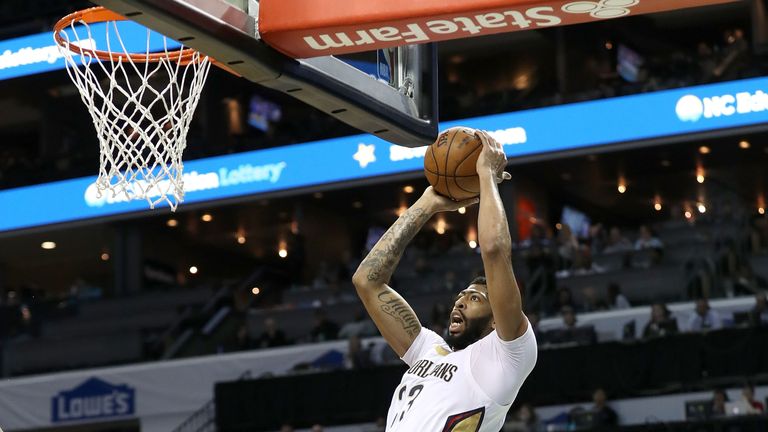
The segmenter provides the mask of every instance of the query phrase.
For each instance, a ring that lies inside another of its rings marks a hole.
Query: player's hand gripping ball
[[[476,131],[470,128],[454,127],[442,132],[434,143],[430,145],[425,154],[424,165],[424,173],[436,192],[455,201],[460,201],[479,196],[480,191],[479,184],[479,179],[476,168],[477,161],[483,147],[481,140],[475,135]]]

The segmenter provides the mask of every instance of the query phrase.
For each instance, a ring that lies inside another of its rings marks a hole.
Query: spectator
[[[596,342],[596,333],[593,326],[578,326],[575,310],[569,306],[564,306],[561,311],[561,315],[563,320],[563,328],[551,330],[545,333],[543,339],[544,342],[559,343],[568,343],[589,344]]]
[[[241,324],[238,328],[233,338],[226,342],[223,347],[219,346],[219,352],[223,351],[226,352],[233,352],[247,350],[254,348],[253,342],[250,336],[248,328],[246,324]]]
[[[529,311],[526,315],[532,327],[534,333],[538,338],[541,334],[540,325],[540,314],[536,311]]]
[[[584,300],[582,303],[582,312],[592,312],[602,310],[604,310],[608,308],[604,300],[598,298],[597,290],[591,286],[587,286],[582,291],[582,296]]]
[[[660,239],[656,237],[648,226],[642,225],[639,230],[639,237],[635,244],[635,249],[639,251],[649,249],[654,251],[651,264],[657,264],[660,260],[663,253],[664,246]]]
[[[608,305],[609,309],[613,310],[620,309],[627,309],[631,308],[631,305],[627,298],[621,292],[620,285],[612,281],[608,286],[607,290],[608,294]]]
[[[338,324],[328,319],[324,310],[318,308],[315,312],[315,323],[310,334],[312,342],[319,342],[328,341],[337,339],[339,328]]]
[[[728,401],[728,397],[723,389],[714,389],[713,394],[711,412],[711,418],[718,418],[726,416],[726,410],[725,405]]]
[[[605,390],[601,388],[597,388],[593,393],[593,399],[594,405],[592,409],[594,413],[594,426],[599,427],[603,427],[618,426],[618,415],[611,407],[607,405],[607,396]]]
[[[561,312],[563,307],[568,306],[575,309],[575,303],[574,303],[570,289],[566,287],[562,287],[557,290],[557,297],[552,307],[552,315],[554,315]]]
[[[638,238],[635,242],[634,250],[650,249],[663,248],[664,246],[660,239],[654,234],[650,227],[646,225],[641,225],[638,232]]]
[[[715,311],[710,308],[707,298],[700,298],[696,301],[695,312],[690,317],[688,324],[688,330],[694,332],[700,331],[722,329],[722,321],[720,315]]]
[[[502,429],[502,432],[544,432],[545,430],[543,424],[538,417],[532,405],[528,403],[524,403],[515,411],[505,423]]]
[[[755,305],[749,313],[749,322],[751,326],[755,327],[764,326],[768,325],[768,303],[767,305],[766,293],[762,292],[755,295]]]
[[[367,317],[363,310],[358,310],[355,315],[354,320],[343,325],[338,334],[338,338],[345,339],[355,336],[360,337],[367,337],[374,336],[378,333],[374,325]]]
[[[625,237],[621,233],[618,227],[613,226],[610,230],[608,240],[605,247],[603,249],[603,253],[610,253],[625,252],[633,250],[632,243]]]
[[[346,362],[347,369],[358,369],[369,368],[373,366],[373,363],[371,357],[371,352],[370,348],[364,348],[360,339],[358,336],[354,335],[349,338]]]
[[[671,316],[671,313],[664,303],[654,303],[651,308],[651,315],[650,320],[643,330],[643,338],[658,337],[662,337],[678,333],[678,329],[677,320]]]
[[[571,269],[575,260],[577,260],[577,255],[579,252],[579,245],[576,237],[568,224],[562,224],[562,227],[558,233],[557,240],[557,250],[559,261],[558,270],[567,271]]]
[[[754,398],[754,386],[751,382],[747,381],[742,388],[742,398],[754,411],[749,414],[761,414],[765,412],[765,408],[764,404]]]
[[[570,330],[575,329],[577,325],[577,319],[575,311],[572,307],[568,306],[564,306],[561,310],[561,315],[563,320],[563,324],[565,329]]]
[[[260,348],[269,348],[287,345],[289,344],[284,332],[279,328],[273,318],[266,318],[264,322],[264,330],[257,340],[257,346]]]

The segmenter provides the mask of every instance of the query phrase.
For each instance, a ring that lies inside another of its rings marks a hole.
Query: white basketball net
[[[69,49],[70,44],[80,48],[95,49],[90,25],[82,21],[72,23],[62,34],[66,43],[58,48],[66,60],[67,70],[90,113],[97,132],[100,146],[100,168],[96,186],[100,198],[106,191],[109,200],[122,201],[146,198],[151,208],[165,200],[174,212],[177,205],[183,201],[184,194],[182,154],[186,146],[186,136],[211,64],[208,57],[196,52],[192,60],[185,64],[173,60],[174,54],[170,54],[155,62],[131,60],[124,43],[118,32],[118,21],[106,22],[106,50],[112,52],[110,60],[101,60],[86,52],[80,55]],[[164,52],[169,54],[167,39],[163,38]],[[147,29],[147,57],[149,53],[150,31]]]

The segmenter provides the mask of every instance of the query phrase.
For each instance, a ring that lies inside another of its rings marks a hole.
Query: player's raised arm
[[[521,295],[513,272],[511,256],[511,240],[508,223],[501,198],[499,194],[497,184],[512,177],[504,170],[507,160],[502,146],[483,130],[476,133],[484,145],[477,162],[477,170],[480,181],[480,198],[478,222],[478,237],[487,283],[488,293],[497,333],[501,339],[506,341],[513,340],[522,335],[527,330],[527,322],[523,316]]]
[[[366,309],[381,333],[396,353],[402,357],[407,351],[421,330],[421,324],[409,304],[394,290],[387,285],[406,247],[415,235],[434,214],[443,211],[452,211],[476,203],[478,199],[456,202],[435,193],[429,186],[423,194],[387,231],[363,260],[353,277],[353,283]]]

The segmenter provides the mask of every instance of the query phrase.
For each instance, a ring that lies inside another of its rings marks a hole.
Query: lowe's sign
[[[87,380],[73,389],[60,392],[52,398],[52,410],[51,419],[53,423],[131,416],[135,413],[135,390],[127,385],[114,385],[94,377]]]
[[[510,158],[548,154],[611,144],[642,141],[746,126],[768,128],[768,78],[752,79],[501,114],[442,123],[441,127],[463,126],[487,130],[502,144]],[[426,148],[409,148],[393,145],[371,135],[356,135],[339,138],[189,161],[184,164],[185,204],[198,203],[404,173],[419,173],[423,168],[423,158]],[[100,195],[94,185],[94,176],[0,191],[0,232],[79,220],[146,211],[148,207],[147,201],[127,201],[124,196]]]

